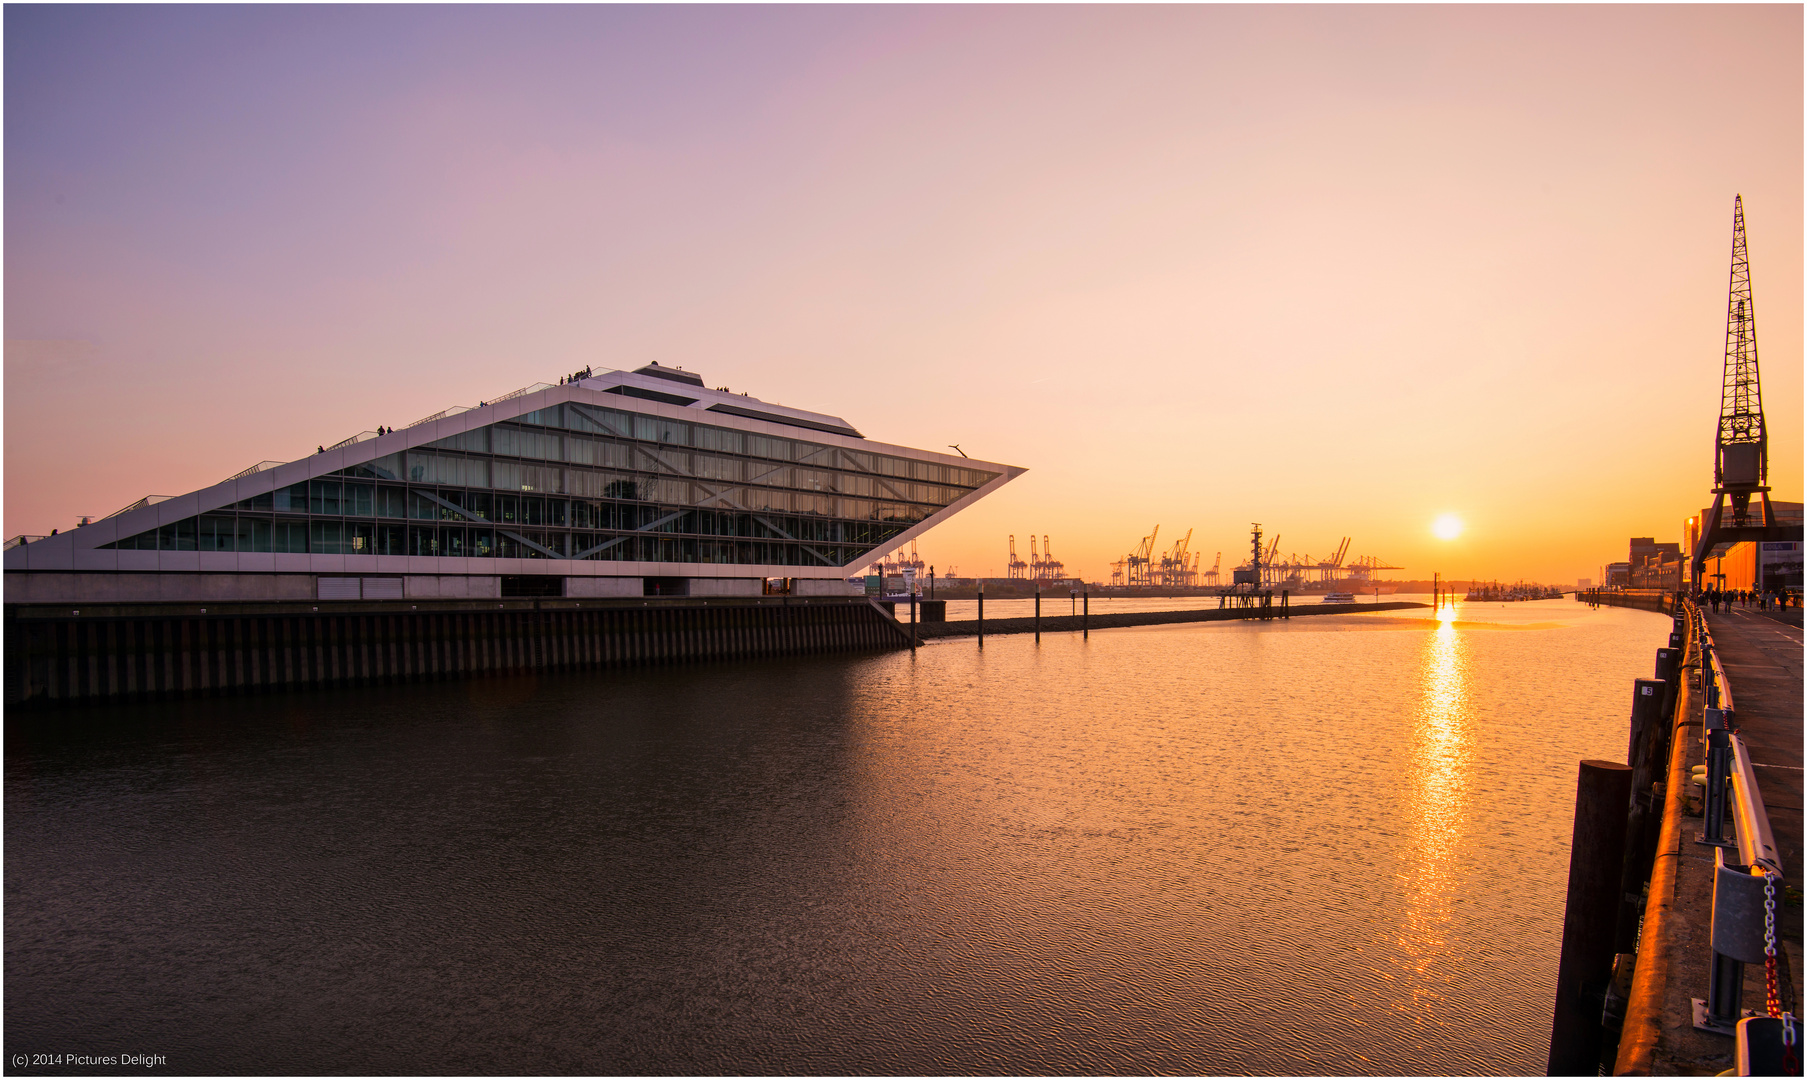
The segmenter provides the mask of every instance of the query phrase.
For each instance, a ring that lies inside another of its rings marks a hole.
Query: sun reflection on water
[[[1411,823],[1411,868],[1403,875],[1407,886],[1400,940],[1403,961],[1410,970],[1436,984],[1445,981],[1433,975],[1448,950],[1446,931],[1452,915],[1456,873],[1468,807],[1473,747],[1468,650],[1453,607],[1440,609],[1438,627],[1426,636],[1421,656],[1421,697],[1412,741],[1411,770],[1406,814]],[[1427,986],[1414,992],[1416,997],[1441,997]]]

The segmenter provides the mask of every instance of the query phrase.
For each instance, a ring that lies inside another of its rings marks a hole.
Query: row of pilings
[[[1680,608],[1679,594],[1668,590],[1646,589],[1620,589],[1592,588],[1577,591],[1575,597],[1577,601],[1593,607],[1609,606],[1634,608],[1674,616]]]
[[[894,621],[865,600],[820,602],[581,602],[548,600],[456,605],[365,604],[221,605],[164,610],[117,607],[52,608],[7,606],[5,702],[18,706],[189,697],[459,678],[536,671],[583,670],[905,648],[910,640]]]
[[[1666,647],[1656,649],[1654,678],[1633,680],[1626,763],[1590,759],[1579,762],[1571,854],[1549,1053],[1548,1076],[1599,1075],[1604,1060],[1608,1073],[1625,1014],[1636,956],[1645,889],[1651,877],[1661,826],[1678,713],[1688,692],[1681,675],[1697,647],[1686,613],[1677,613]],[[1672,594],[1632,595],[1603,591],[1602,604],[1681,612]]]

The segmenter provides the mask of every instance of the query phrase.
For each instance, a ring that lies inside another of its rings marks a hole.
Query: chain
[[[1779,990],[1778,962],[1775,929],[1775,883],[1777,875],[1765,869],[1764,874],[1765,917],[1764,946],[1766,977],[1766,1006],[1768,1016],[1779,1019],[1782,1015]]]
[[[1764,945],[1766,980],[1766,1010],[1769,1017],[1780,1019],[1782,1024],[1782,1038],[1785,1067],[1791,1075],[1799,1071],[1799,1059],[1796,1048],[1798,1041],[1795,1016],[1782,1011],[1780,1002],[1778,960],[1775,930],[1775,903],[1777,874],[1765,867],[1764,874],[1765,916]]]

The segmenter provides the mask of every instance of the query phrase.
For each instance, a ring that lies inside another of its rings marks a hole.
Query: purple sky
[[[1281,551],[1320,556],[1340,538],[1420,574],[1573,580],[1624,554],[1630,534],[1670,539],[1707,498],[1723,341],[1732,195],[1745,195],[1777,497],[1801,498],[1802,20],[1801,7],[1119,8],[7,7],[6,18],[6,534],[47,532],[150,494],[177,494],[381,424],[399,424],[580,368],[680,364],[737,391],[845,416],[872,437],[1028,465],[1031,473],[923,541],[925,557],[965,573],[1002,573],[1005,535],[1049,534],[1069,567],[1096,579],[1156,523],[1234,562],[1252,519],[1283,536]],[[1442,512],[1469,525],[1455,542],[1428,532]]]

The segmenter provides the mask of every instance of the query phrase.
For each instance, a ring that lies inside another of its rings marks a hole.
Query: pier
[[[1706,762],[1701,737],[1707,704],[1698,684],[1699,644],[1691,642],[1686,662],[1694,667],[1683,680],[1674,722],[1663,820],[1648,892],[1625,1019],[1612,1072],[1616,1075],[1710,1075],[1735,1067],[1733,1037],[1697,1028],[1694,1000],[1707,997],[1713,976],[1715,848],[1697,840],[1703,829],[1699,794],[1688,781],[1691,769]],[[1706,623],[1736,703],[1735,725],[1745,743],[1782,864],[1783,882],[1776,913],[1782,1008],[1798,1015],[1802,980],[1802,634],[1799,610],[1766,613],[1746,609],[1706,615]],[[1746,963],[1739,993],[1744,1008],[1763,1014],[1766,990],[1764,964]]]
[[[1676,631],[1667,649],[1656,649],[1656,679],[1636,681],[1628,765],[1583,761],[1570,889],[1550,1061],[1551,1075],[1588,1071],[1604,1027],[1600,1064],[1613,1075],[1715,1075],[1740,1067],[1731,1026],[1741,1013],[1765,1016],[1770,1006],[1799,1016],[1802,981],[1802,631],[1800,610],[1733,609],[1711,614],[1673,597],[1659,607],[1651,597],[1602,594],[1595,603],[1677,610]],[[1592,765],[1636,776],[1626,825],[1616,843],[1582,820]],[[1765,900],[1745,863],[1760,863],[1774,869],[1774,999],[1764,957]],[[1576,884],[1595,862],[1618,864],[1622,850],[1626,875],[1615,889]],[[1654,843],[1645,817],[1661,807]],[[1770,1044],[1757,1038],[1754,1055]]]
[[[1344,615],[1413,608],[1430,608],[1428,604],[1412,601],[1377,603],[1290,605],[1286,607],[1232,606],[1208,609],[1138,612],[1124,612],[1013,618],[976,620],[936,623],[917,623],[917,637],[924,640],[998,634],[1056,633],[1143,626],[1225,621],[1239,621],[1325,615]]]

